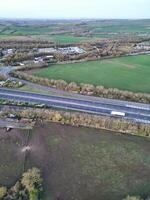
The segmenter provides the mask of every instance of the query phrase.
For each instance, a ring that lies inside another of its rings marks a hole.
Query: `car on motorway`
[[[111,115],[115,116],[119,116],[120,118],[120,116],[125,117],[125,113],[124,112],[112,111],[111,110]]]

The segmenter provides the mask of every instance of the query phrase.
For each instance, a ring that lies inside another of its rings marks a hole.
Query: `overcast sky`
[[[0,0],[0,17],[19,18],[150,18],[150,0]]]

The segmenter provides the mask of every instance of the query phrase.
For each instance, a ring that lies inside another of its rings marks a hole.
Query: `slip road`
[[[113,100],[109,99],[99,98],[99,100],[84,100],[75,98],[71,98],[56,96],[45,95],[41,94],[28,92],[24,92],[17,90],[8,89],[0,88],[0,98],[2,99],[9,100],[13,100],[19,102],[23,102],[40,104],[44,104],[49,107],[67,110],[76,111],[100,115],[107,116],[117,117],[126,119],[141,123],[145,123],[150,124],[150,105],[146,104],[135,103],[126,101]],[[122,113],[125,115],[115,116],[111,113]]]

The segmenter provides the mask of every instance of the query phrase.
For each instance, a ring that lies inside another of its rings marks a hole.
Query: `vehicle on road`
[[[125,113],[124,112],[112,111],[111,110],[111,115],[117,116],[121,117],[119,116],[125,117]]]

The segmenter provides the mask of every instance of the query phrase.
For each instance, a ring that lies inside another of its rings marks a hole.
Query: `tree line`
[[[24,110],[20,110],[16,111],[10,108],[5,112],[6,111],[1,112],[2,117],[6,116],[11,113],[15,115],[19,118],[25,118],[35,120],[33,121],[39,120],[46,121],[55,122],[68,125],[77,126],[77,127],[81,126],[85,127],[101,129],[110,130],[115,132],[119,132],[134,135],[142,136],[146,137],[150,137],[150,125],[146,124],[135,123],[135,122],[124,120],[125,119],[114,118],[103,116],[94,115],[76,112],[73,112],[49,109],[39,108],[41,109],[35,108],[27,108]]]
[[[136,93],[129,91],[121,90],[114,88],[106,88],[102,86],[96,86],[89,84],[78,84],[74,82],[67,83],[66,81],[62,80],[58,80],[43,78],[27,74],[27,73],[19,71],[14,71],[16,72],[12,72],[11,75],[17,78],[27,80],[33,83],[36,83],[45,86],[54,87],[54,88],[62,90],[80,94],[87,95],[95,96],[105,98],[115,99],[122,100],[137,102],[141,103],[145,103],[149,104],[150,102],[150,94],[144,93]]]

